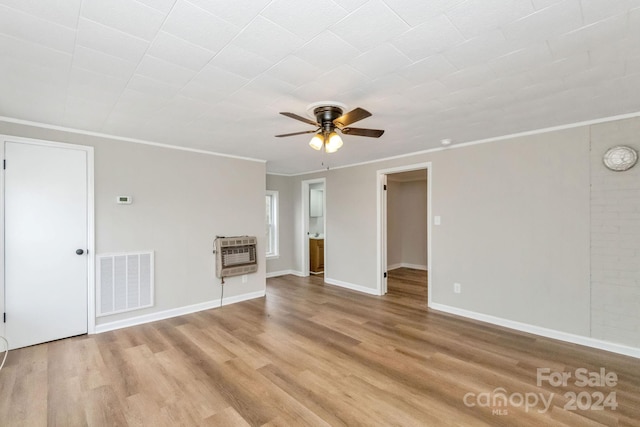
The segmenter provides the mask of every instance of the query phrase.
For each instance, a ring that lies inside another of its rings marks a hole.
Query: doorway
[[[301,242],[303,267],[302,272],[304,277],[311,275],[309,274],[319,275],[324,274],[327,268],[326,257],[327,238],[326,227],[326,219],[327,215],[326,202],[326,178],[315,179],[302,181],[302,215],[303,219],[302,230],[302,238]]]
[[[94,309],[93,214],[93,148],[75,145],[13,138],[3,138],[4,165],[2,177],[2,205],[4,220],[2,231],[3,248],[2,259],[4,299],[4,332],[12,349],[82,334],[93,332],[95,319]]]
[[[431,195],[431,163],[423,163],[377,171],[378,189],[378,294],[385,295],[389,290],[389,278],[397,271],[400,277],[424,287],[420,292],[426,291],[427,303],[430,303],[432,286],[427,284],[427,274],[433,278],[431,258],[431,214],[432,210]]]

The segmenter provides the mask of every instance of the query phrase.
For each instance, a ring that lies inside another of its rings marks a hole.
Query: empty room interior
[[[0,307],[0,424],[10,426],[334,426],[377,425],[430,426],[640,426],[640,21],[640,2],[633,0],[318,0],[310,3],[290,0],[92,0],[38,1],[0,0],[0,131],[3,165],[0,177]]]

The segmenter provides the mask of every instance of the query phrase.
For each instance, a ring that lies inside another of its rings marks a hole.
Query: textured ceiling
[[[428,0],[316,0],[309,2],[290,0],[63,0],[0,0],[0,116],[265,160],[269,172],[292,173],[321,169],[319,165],[338,166],[434,148],[446,137],[458,143],[599,118],[640,111],[640,0]],[[282,110],[305,116],[308,103],[330,99],[369,110],[374,115],[353,126],[386,129],[381,139],[344,136],[345,146],[336,153],[325,155],[308,148],[309,135],[274,139],[275,134],[309,130],[309,126],[278,114]]]

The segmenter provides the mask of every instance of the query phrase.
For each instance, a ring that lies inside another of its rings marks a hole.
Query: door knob
[[[77,255],[82,255],[84,253],[83,249],[77,249],[76,252]]]

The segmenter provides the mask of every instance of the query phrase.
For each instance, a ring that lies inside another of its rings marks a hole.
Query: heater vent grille
[[[252,236],[240,236],[236,237],[232,237],[216,238],[215,242],[216,254],[216,273],[218,278],[241,275],[256,272],[257,270],[257,254],[256,250],[257,238]]]

